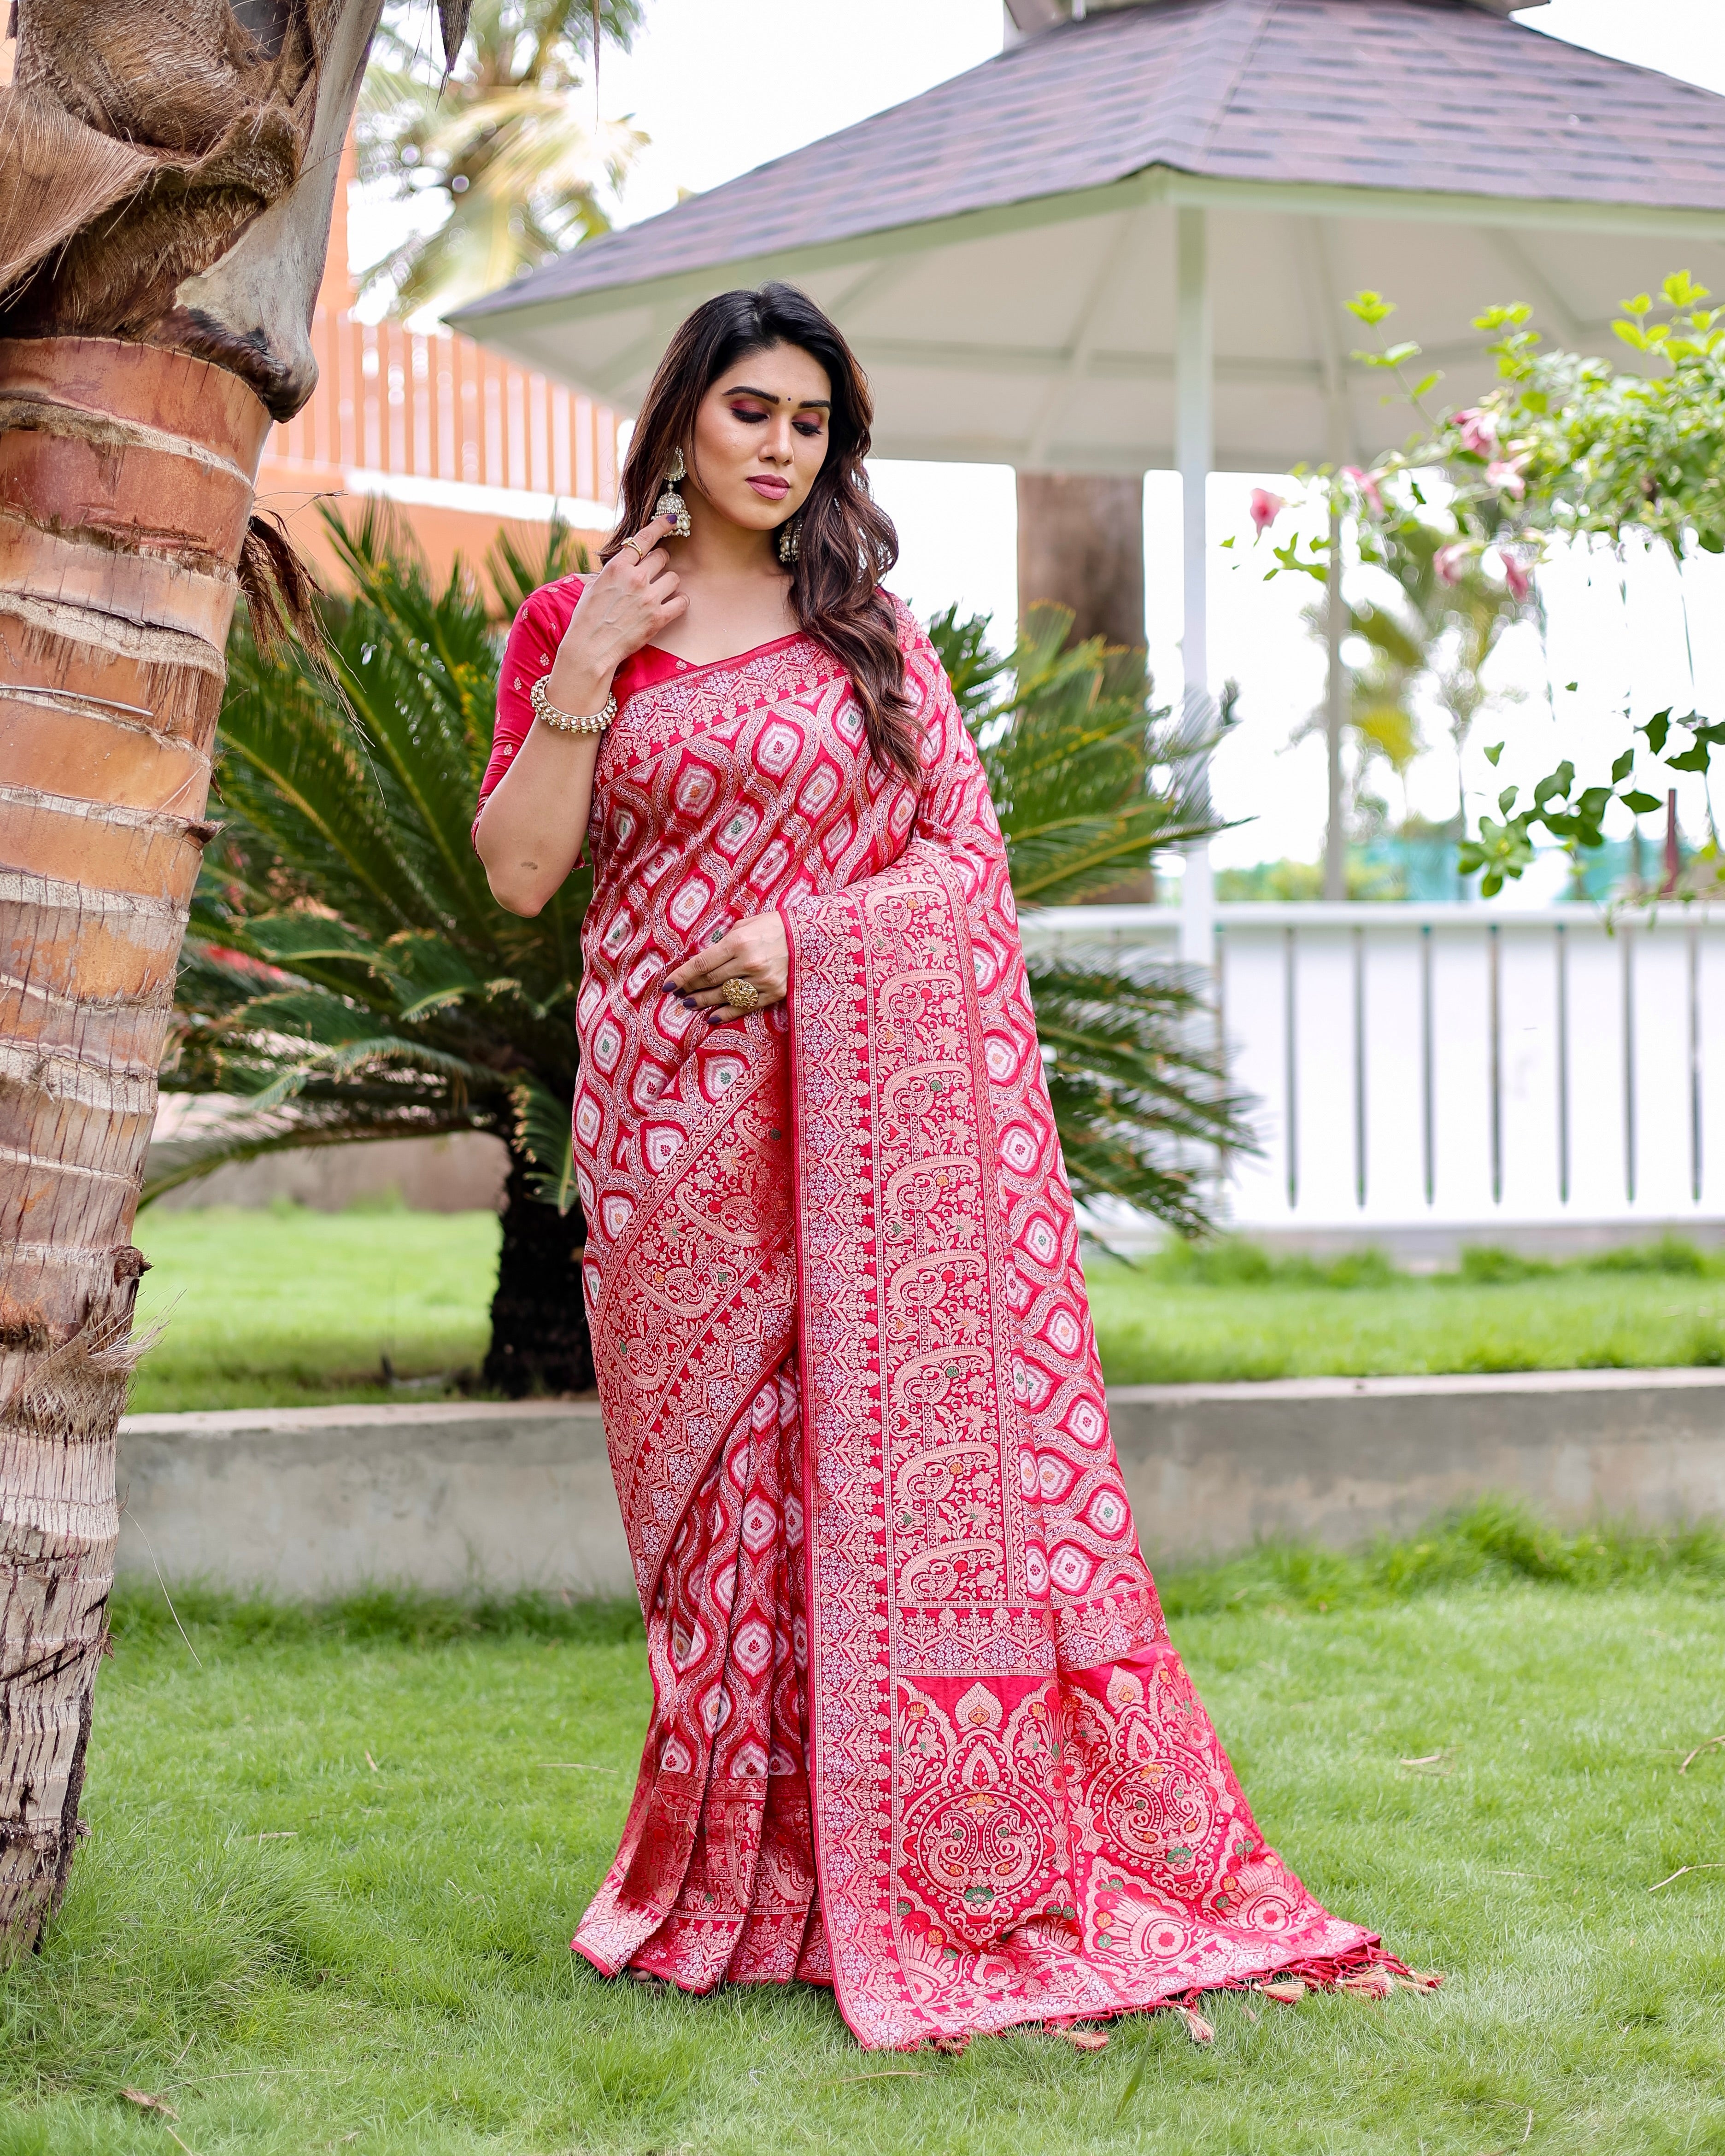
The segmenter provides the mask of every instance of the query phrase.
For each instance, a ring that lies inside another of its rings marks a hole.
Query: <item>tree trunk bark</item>
[[[528,1178],[528,1163],[511,1147],[502,1216],[503,1234],[497,1285],[491,1309],[492,1336],[482,1375],[485,1384],[512,1398],[587,1391],[596,1382],[581,1280],[586,1226],[578,1205],[565,1215],[534,1196]]]
[[[1020,617],[1036,601],[1054,601],[1073,610],[1075,619],[1071,636],[1074,642],[1100,634],[1111,645],[1142,649],[1145,644],[1142,479],[1020,471],[1018,475],[1018,596]]]
[[[236,577],[269,412],[238,377],[180,352],[105,338],[0,339],[0,1961],[33,1944],[63,1892],[78,1833],[78,1804],[116,1544],[115,1433],[135,1352],[128,1335],[142,1258],[130,1243],[187,909],[210,827],[203,822]]]

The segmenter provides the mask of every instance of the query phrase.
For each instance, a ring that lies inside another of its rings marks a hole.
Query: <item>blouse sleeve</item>
[[[534,592],[517,613],[506,642],[499,671],[496,717],[490,754],[481,783],[473,827],[529,733],[534,721],[530,696],[533,683],[548,673],[583,587],[579,578],[569,578]]]

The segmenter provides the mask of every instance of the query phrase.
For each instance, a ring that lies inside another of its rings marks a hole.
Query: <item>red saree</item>
[[[1166,1631],[1110,1440],[1073,1216],[1038,1050],[1001,838],[978,761],[929,642],[901,608],[901,640],[925,733],[921,787],[880,776],[838,662],[800,636],[704,668],[644,654],[599,757],[588,839],[596,890],[584,930],[575,1149],[589,1231],[585,1277],[605,1427],[646,1621],[655,1707],[620,1851],[572,1942],[603,1973],[634,1969],[701,1991],[725,1980],[827,1982],[863,2045],[883,2048],[1153,2006],[1280,1973],[1384,1991],[1399,1969],[1368,1931],[1327,1914],[1266,1845]],[[778,908],[793,952],[788,1003],[713,1026],[660,991],[666,970],[743,918]],[[542,592],[516,624],[490,783],[521,736],[526,682],[548,666],[578,587]]]

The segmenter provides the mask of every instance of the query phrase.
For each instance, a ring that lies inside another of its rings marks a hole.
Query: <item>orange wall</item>
[[[258,506],[281,516],[302,556],[311,563],[326,588],[341,589],[346,578],[331,546],[317,506],[321,500],[332,503],[352,526],[363,511],[367,498],[347,491],[343,470],[264,457],[259,473]],[[501,518],[492,513],[393,501],[383,498],[425,558],[434,583],[446,581],[458,557],[480,578],[489,598],[490,588],[481,574],[486,556],[501,531],[507,530],[530,561],[546,544],[547,526],[544,520]],[[594,552],[607,532],[578,529],[576,536]]]
[[[507,530],[530,560],[545,546],[547,526],[542,516],[497,514],[496,490],[607,497],[615,484],[615,413],[512,367],[460,337],[414,338],[395,323],[367,329],[352,320],[354,292],[349,269],[348,190],[357,179],[357,152],[350,133],[336,191],[329,245],[311,331],[321,370],[319,387],[300,415],[272,431],[259,473],[258,506],[279,515],[325,585],[338,589],[344,579],[318,511],[321,501],[333,504],[351,524],[362,511],[365,498],[347,491],[347,472],[357,465],[437,481],[459,495],[462,480],[487,481],[485,508],[387,500],[418,547],[435,581],[446,580],[457,558],[480,574],[500,531]],[[605,532],[580,528],[576,535],[593,550]]]

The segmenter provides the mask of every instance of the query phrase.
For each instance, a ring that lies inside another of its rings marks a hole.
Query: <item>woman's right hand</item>
[[[603,706],[614,674],[622,663],[682,616],[689,604],[662,542],[673,529],[670,517],[657,516],[630,539],[586,584],[555,657],[545,693],[554,707],[583,714]]]

